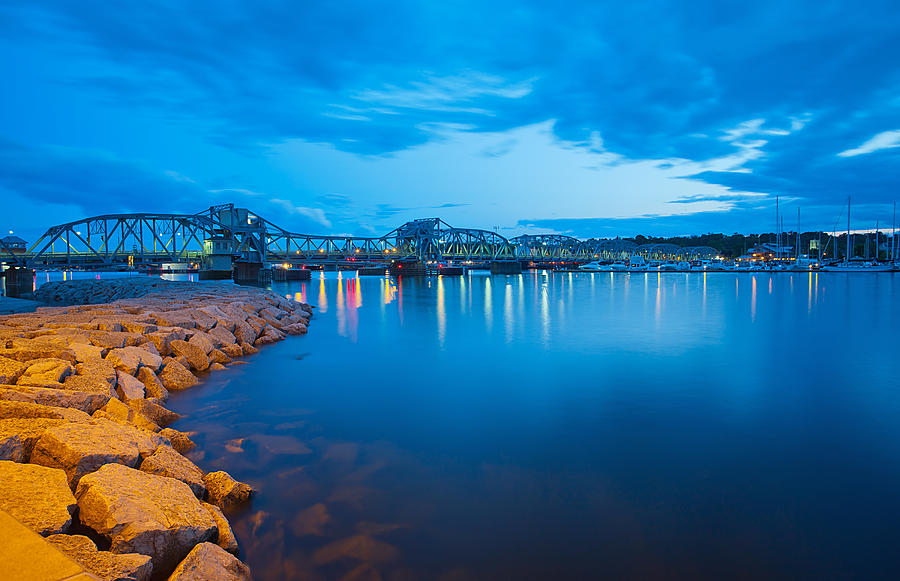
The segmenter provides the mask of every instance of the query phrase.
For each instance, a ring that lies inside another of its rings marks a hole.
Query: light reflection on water
[[[893,358],[900,312],[893,292],[895,275],[712,273],[526,273],[522,275],[421,278],[360,277],[346,273],[320,273],[318,281],[273,284],[281,295],[311,298],[318,308],[308,335],[265,347],[246,364],[212,376],[199,388],[173,395],[172,407],[187,416],[174,427],[198,432],[194,459],[208,470],[224,469],[261,490],[250,510],[231,516],[246,558],[258,579],[495,579],[892,577],[898,561],[893,548],[900,539],[894,516],[900,509],[900,392]]]

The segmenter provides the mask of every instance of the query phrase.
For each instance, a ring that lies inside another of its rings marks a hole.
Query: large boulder
[[[137,411],[160,426],[166,426],[172,423],[182,416],[152,401],[145,399],[135,399],[127,402],[128,406]]]
[[[109,392],[113,396],[118,379],[117,372],[112,362],[104,359],[90,359],[76,365],[76,375],[67,377],[65,383],[66,389],[71,389],[85,391],[95,391],[99,393]]]
[[[149,556],[133,553],[117,554],[106,551],[99,551],[93,541],[87,537],[80,535],[68,535],[59,534],[48,536],[47,540],[68,556],[81,564],[90,572],[104,581],[148,581],[152,573],[152,562]]]
[[[188,341],[191,344],[195,345],[203,350],[208,355],[215,347],[214,343],[206,333],[202,332],[197,332],[192,335]]]
[[[0,384],[15,384],[17,380],[28,367],[28,365],[11,358],[3,356],[0,356]]]
[[[159,378],[167,390],[172,391],[178,391],[187,389],[199,383],[198,379],[186,368],[175,360],[169,360],[165,365],[159,375]]]
[[[168,397],[168,392],[154,371],[147,367],[142,367],[138,370],[137,379],[143,383],[147,398],[156,398],[165,401]]]
[[[76,506],[76,501],[69,488],[65,473],[61,470],[30,464],[24,464],[0,460],[0,508],[24,524],[44,536],[65,532],[70,527]]]
[[[203,505],[211,514],[217,525],[218,531],[218,535],[216,539],[216,544],[232,554],[239,555],[239,548],[238,543],[230,524],[222,511],[219,507],[204,502]]]
[[[207,369],[210,363],[205,350],[197,345],[181,340],[175,340],[170,342],[169,347],[174,354],[182,356],[186,358],[193,369],[199,371],[203,371]]]
[[[112,396],[110,393],[99,393],[84,391],[73,391],[65,389],[58,389],[29,386],[18,386],[0,385],[0,400],[31,402],[47,406],[74,408],[89,414],[100,408],[108,402]]]
[[[65,470],[70,484],[74,488],[83,476],[98,469],[104,465],[112,463],[133,467],[138,465],[141,458],[151,455],[159,445],[166,443],[164,438],[152,433],[104,419],[96,419],[90,423],[59,425],[46,430],[35,445],[31,455],[31,462],[37,464]]]
[[[235,557],[217,545],[206,542],[197,545],[177,567],[170,577],[168,581],[206,581],[210,580],[225,581],[253,581],[249,568]]]
[[[218,324],[207,333],[212,342],[213,341],[215,347],[220,348],[224,345],[229,344],[236,344],[237,340],[233,334],[224,326]]]
[[[211,502],[223,508],[228,508],[240,505],[249,501],[252,497],[255,491],[250,485],[237,481],[225,471],[217,471],[205,475],[204,480],[209,493],[209,498]]]
[[[62,382],[66,377],[74,372],[74,368],[71,363],[63,359],[51,358],[44,358],[29,363],[28,367],[23,371],[17,382],[19,384],[28,385],[29,383],[46,381],[51,382]]]
[[[117,376],[118,380],[116,389],[119,397],[122,401],[139,400],[145,398],[145,387],[143,383],[133,376],[121,370],[117,370]]]
[[[159,425],[151,419],[133,407],[124,403],[117,399],[113,398],[102,408],[93,413],[93,417],[99,417],[106,418],[121,424],[129,424],[145,430],[156,432],[160,430]]]
[[[0,400],[0,420],[7,419],[24,419],[35,418],[66,419],[70,421],[86,421],[90,420],[90,416],[82,411],[76,409],[55,407],[42,405],[29,402]]]
[[[154,453],[143,460],[140,467],[141,471],[182,481],[187,484],[198,498],[205,498],[207,489],[203,479],[203,471],[192,462],[169,446],[159,446]]]
[[[64,420],[47,418],[35,418],[19,419],[0,420],[0,460],[10,460],[16,462],[25,462],[29,460],[36,443],[47,429],[64,424]]]
[[[170,441],[173,448],[179,453],[183,454],[191,450],[197,446],[190,438],[190,435],[186,433],[170,428],[165,428],[158,433],[162,436],[165,437]]]
[[[69,349],[73,352],[78,363],[83,363],[90,360],[102,359],[106,352],[105,348],[88,344],[80,343],[71,343]]]
[[[115,553],[139,553],[152,557],[154,570],[160,573],[171,570],[184,558],[195,545],[214,538],[217,532],[216,522],[185,483],[177,480],[143,472],[118,464],[107,464],[95,472],[82,478],[76,490],[81,522],[110,540],[110,550]]]
[[[162,357],[147,350],[136,346],[124,347],[110,350],[106,356],[106,360],[110,361],[118,370],[123,371],[131,375],[135,375],[139,367],[144,366],[148,367],[154,371],[157,371],[162,363]]]

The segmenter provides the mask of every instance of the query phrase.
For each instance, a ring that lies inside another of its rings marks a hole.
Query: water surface
[[[207,470],[223,469],[260,489],[250,509],[231,517],[246,559],[259,580],[291,579],[480,580],[492,579],[893,578],[900,563],[900,399],[896,360],[898,311],[894,274],[606,273],[554,274],[531,272],[521,275],[391,279],[331,273],[307,282],[273,284],[274,291],[318,306],[309,334],[264,348],[244,365],[211,376],[199,387],[172,397],[171,407],[186,414],[174,427],[198,431],[194,460]]]

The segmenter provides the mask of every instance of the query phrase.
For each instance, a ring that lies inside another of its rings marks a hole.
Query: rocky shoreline
[[[224,283],[167,282],[147,277],[46,284],[35,295],[44,303],[69,305],[38,308],[35,312],[0,316],[0,508],[31,528],[101,579],[157,580],[251,579],[249,568],[238,560],[239,546],[223,511],[248,502],[254,490],[222,471],[207,473],[183,455],[194,447],[189,434],[166,427],[180,416],[164,407],[169,392],[187,389],[199,383],[199,377],[241,362],[234,359],[257,352],[259,346],[282,340],[287,334],[305,334],[313,308],[261,289]]]

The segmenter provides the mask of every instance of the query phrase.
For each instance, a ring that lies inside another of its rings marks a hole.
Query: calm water
[[[194,459],[207,470],[224,469],[260,489],[252,507],[232,518],[243,552],[257,579],[352,579],[419,580],[554,579],[895,578],[900,560],[900,385],[896,358],[899,278],[895,275],[797,274],[541,274],[413,279],[359,278],[331,273],[312,282],[275,285],[274,290],[318,306],[309,335],[266,347],[246,364],[212,376],[199,388],[172,397],[171,407],[187,415],[174,427],[199,431]]]

